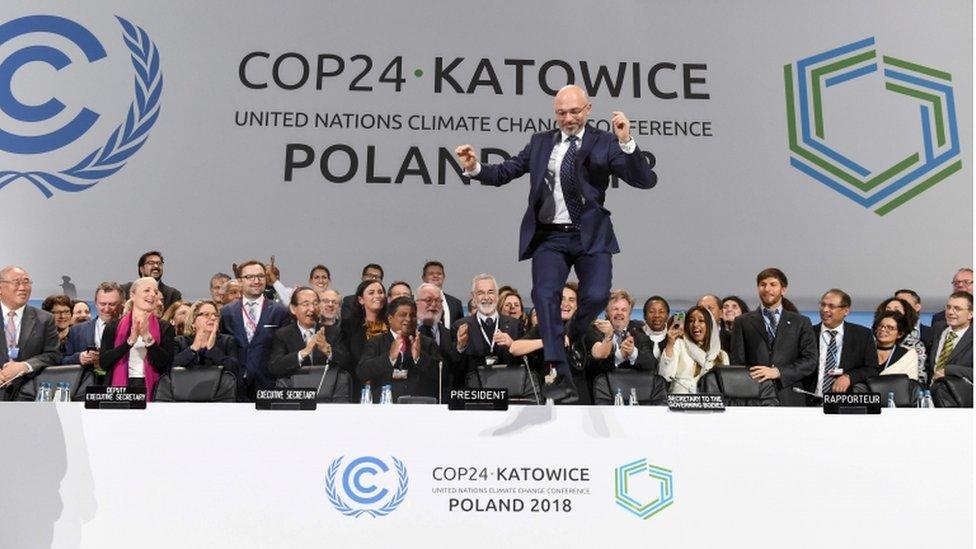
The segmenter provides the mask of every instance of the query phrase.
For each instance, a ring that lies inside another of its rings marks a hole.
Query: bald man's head
[[[555,120],[562,131],[569,135],[575,135],[584,127],[587,121],[591,106],[584,90],[577,85],[567,85],[560,89],[554,99]]]

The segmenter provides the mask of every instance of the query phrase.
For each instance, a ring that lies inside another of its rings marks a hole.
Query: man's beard
[[[433,314],[425,313],[423,318],[420,319],[422,324],[428,326],[433,326],[439,324],[443,315],[443,310]]]
[[[484,316],[493,316],[497,310],[497,303],[486,304],[478,302],[477,306],[477,310]]]

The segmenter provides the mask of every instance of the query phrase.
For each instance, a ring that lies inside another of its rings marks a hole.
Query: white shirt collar
[[[252,300],[246,297],[242,298],[242,303],[244,307],[247,307],[249,303],[254,303],[258,305],[259,311],[263,304],[265,298],[263,294],[257,298]]]
[[[583,143],[582,142],[586,127],[585,128],[585,124],[575,135],[579,140],[579,144]],[[560,129],[561,138],[561,142],[566,142],[570,135],[561,130]]]
[[[495,320],[497,327],[498,315],[497,309],[494,314],[490,316],[486,316],[481,313],[482,312],[477,312],[477,319],[478,319],[480,323],[489,318]]]
[[[0,308],[2,311],[3,322],[5,322],[11,309],[4,304],[0,303]],[[12,309],[15,313],[16,318],[21,319],[23,318],[23,315],[26,304],[17,309]]]
[[[842,337],[844,333],[844,322],[843,322],[835,328],[829,328],[825,325],[821,323],[821,335],[826,334],[830,330],[834,330],[838,336]]]

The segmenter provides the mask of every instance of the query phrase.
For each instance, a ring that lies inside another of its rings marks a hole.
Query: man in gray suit
[[[51,314],[27,305],[31,295],[32,281],[25,270],[16,266],[8,266],[0,270],[0,307],[4,324],[5,345],[0,345],[0,386],[5,386],[4,392],[0,392],[0,400],[9,400],[18,393],[21,385],[39,373],[47,366],[58,364],[60,360],[58,333]]]
[[[933,352],[929,354],[926,366],[928,377],[933,383],[947,374],[958,375],[972,379],[973,357],[973,337],[972,333],[973,305],[972,294],[966,291],[956,291],[950,295],[945,308],[945,323],[934,325]]]
[[[790,406],[804,406],[805,396],[793,390],[802,387],[803,379],[817,371],[819,354],[815,333],[808,318],[800,314],[785,310],[782,303],[788,287],[786,275],[778,268],[766,268],[757,275],[757,290],[762,304],[760,308],[738,316],[733,324],[730,360],[732,365],[749,366],[750,375],[757,383],[773,379],[777,385],[780,404]]]

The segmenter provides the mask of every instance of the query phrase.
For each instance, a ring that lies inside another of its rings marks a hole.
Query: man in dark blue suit
[[[455,151],[466,174],[486,185],[502,186],[526,173],[530,174],[529,205],[522,220],[520,232],[519,260],[532,259],[533,301],[537,311],[544,348],[544,360],[556,369],[560,376],[547,389],[547,397],[567,403],[578,399],[564,351],[564,326],[560,318],[561,293],[571,268],[575,268],[580,284],[579,306],[575,318],[569,325],[570,337],[574,342],[585,334],[591,323],[606,305],[611,287],[612,269],[611,255],[620,252],[608,211],[603,205],[611,174],[633,186],[644,189],[655,186],[656,177],[631,138],[628,118],[621,112],[612,113],[612,134],[586,125],[591,106],[585,93],[580,87],[571,85],[561,89],[554,98],[555,118],[560,129],[533,134],[529,144],[516,156],[498,165],[481,165],[472,146],[463,144]]]
[[[119,317],[122,309],[124,291],[117,282],[102,282],[95,291],[95,303],[97,314],[95,318],[73,326],[69,329],[66,345],[66,352],[62,359],[62,364],[68,365],[79,364],[88,367],[95,365],[98,361],[102,334],[106,325]]]
[[[268,366],[274,333],[280,327],[290,322],[290,311],[283,305],[265,298],[264,293],[266,276],[264,264],[256,260],[249,260],[238,267],[243,288],[242,299],[227,304],[221,309],[220,330],[236,338],[239,348],[239,361],[242,366],[242,375],[238,382],[240,395],[247,395],[247,399],[253,399],[257,389],[269,389],[274,387],[275,380],[268,371]]]

